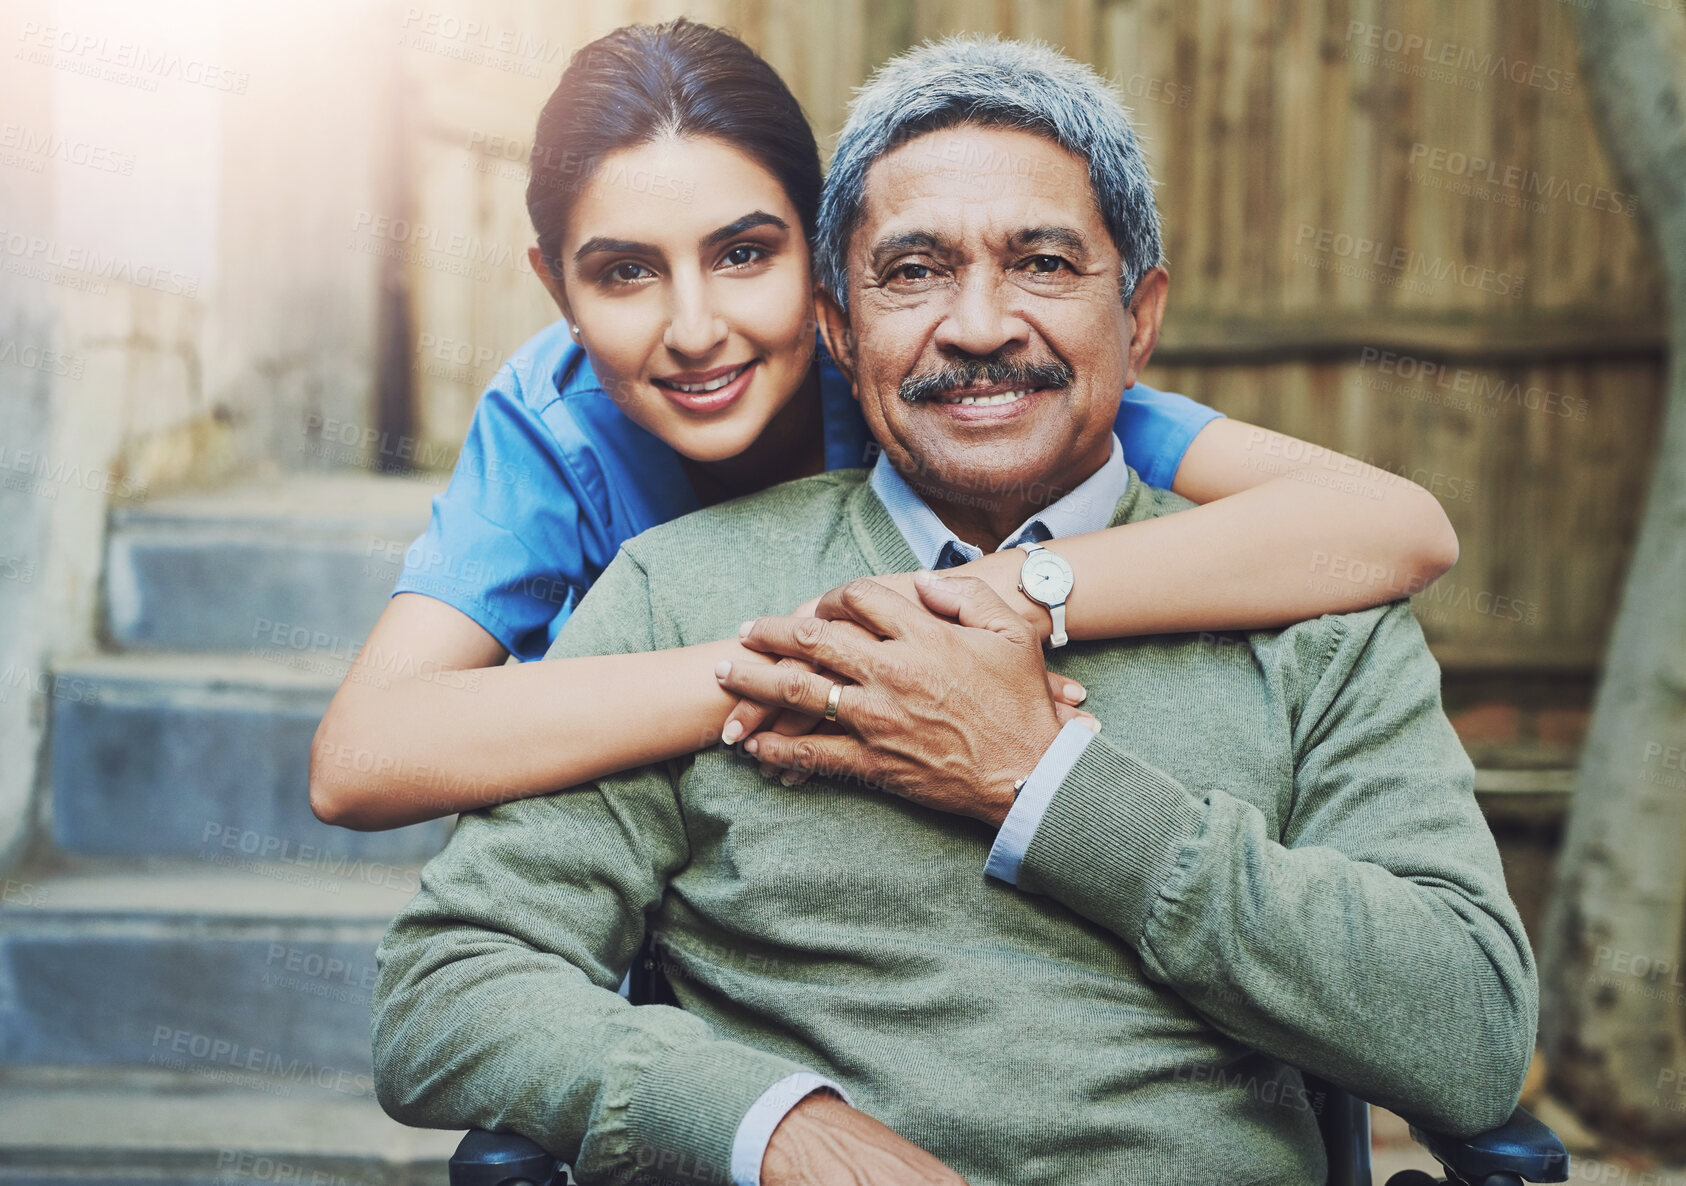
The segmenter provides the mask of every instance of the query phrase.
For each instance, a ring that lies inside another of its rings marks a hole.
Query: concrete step
[[[106,571],[106,629],[111,642],[119,648],[190,651],[244,651],[279,633],[317,639],[317,649],[348,651],[364,639],[390,594],[407,548],[428,524],[429,500],[442,481],[368,475],[298,475],[250,482],[222,490],[163,498],[112,511]]]
[[[9,1072],[0,1076],[0,1182],[8,1186],[220,1186],[445,1186],[447,1161],[460,1133],[405,1128],[386,1117],[375,1102],[276,1082],[218,1083],[203,1075]]]
[[[109,856],[171,856],[225,863],[254,859],[329,861],[425,859],[442,847],[451,826],[444,819],[393,831],[360,833],[323,825],[313,817],[308,804],[308,754],[314,731],[348,664],[328,656],[284,650],[237,656],[144,655],[99,656],[59,664],[51,685],[51,780],[54,840],[67,853]]]
[[[297,1088],[321,1089],[344,1101],[371,1101],[370,1003],[376,975],[375,951],[387,924],[420,884],[416,867],[364,862],[329,871],[283,862],[260,863],[236,872],[181,864],[42,876],[12,875],[0,897],[0,1067],[132,1067],[189,1076],[208,1083],[274,1080]]]

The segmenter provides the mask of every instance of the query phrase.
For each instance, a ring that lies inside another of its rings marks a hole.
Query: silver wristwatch
[[[1027,553],[1021,569],[1018,589],[1032,600],[1046,607],[1052,619],[1052,632],[1048,645],[1055,648],[1065,645],[1068,639],[1065,629],[1065,606],[1074,584],[1074,573],[1068,562],[1060,555],[1035,542],[1025,542],[1016,545]]]

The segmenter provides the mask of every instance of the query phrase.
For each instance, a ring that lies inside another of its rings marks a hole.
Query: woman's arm
[[[731,640],[660,651],[503,665],[507,653],[495,639],[464,613],[431,597],[407,592],[393,597],[337,692],[312,741],[309,782],[312,810],[325,822],[359,830],[392,828],[556,790],[650,763],[679,757],[718,742],[735,697],[722,690],[714,670],[721,661],[776,662]],[[1083,697],[1081,687],[1061,677],[1049,682],[1062,722],[1076,713],[1068,707]],[[790,732],[806,732],[810,723],[794,716],[781,724]]]
[[[720,690],[713,668],[721,659],[769,661],[731,640],[654,653],[564,659],[504,666],[505,650],[492,636],[461,611],[431,597],[410,593],[393,597],[340,687],[314,737],[310,767],[311,809],[325,822],[361,830],[391,828],[550,791],[644,764],[676,757],[715,742],[734,698]]]
[[[1414,594],[1444,574],[1458,559],[1457,538],[1436,497],[1405,478],[1278,433],[1222,418],[1200,430],[1181,462],[1172,489],[1200,505],[1186,512],[1053,541],[1049,546],[1072,563],[1076,579],[1067,610],[1067,632],[1076,640],[1206,630],[1271,628],[1327,613],[1351,612]],[[982,577],[1045,634],[1052,630],[1048,612],[1016,590],[1022,554],[994,553],[961,568]]]

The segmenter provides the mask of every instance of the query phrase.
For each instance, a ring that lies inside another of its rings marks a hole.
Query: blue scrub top
[[[430,527],[409,549],[395,591],[426,594],[461,610],[522,661],[542,658],[579,601],[625,541],[651,527],[701,508],[673,448],[628,418],[596,380],[585,354],[560,320],[533,337],[495,375],[478,404],[449,486],[433,499]],[[1192,438],[1219,413],[1178,394],[1160,392],[1139,383],[1125,392],[1115,426],[1127,461],[1149,485],[1169,488]],[[871,465],[877,451],[846,380],[822,348],[818,353],[827,470]]]

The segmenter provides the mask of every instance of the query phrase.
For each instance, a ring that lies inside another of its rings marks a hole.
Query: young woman
[[[717,29],[684,21],[619,29],[576,54],[539,118],[527,201],[538,237],[530,261],[564,316],[507,362],[482,397],[449,489],[435,499],[430,530],[411,548],[396,592],[327,712],[312,747],[311,802],[320,819],[356,829],[384,829],[552,790],[747,735],[767,714],[724,693],[712,673],[718,660],[770,662],[732,640],[663,652],[504,665],[507,658],[538,659],[624,539],[671,517],[822,470],[870,464],[873,447],[845,381],[816,345],[809,246],[822,179],[816,145],[799,106],[775,72],[742,43]],[[1144,479],[1203,504],[1185,513],[1058,541],[1078,576],[1066,627],[1073,638],[1276,626],[1323,613],[1356,610],[1432,581],[1454,563],[1457,544],[1438,502],[1414,484],[1279,435],[1239,424],[1184,398],[1138,385],[1125,392],[1116,427],[1128,461]],[[1016,591],[1021,552],[965,565],[1033,619],[1046,614]],[[1317,556],[1338,555],[1398,576],[1383,585],[1317,581]],[[1082,690],[1058,678],[1052,688],[1069,715]],[[918,602],[908,575],[882,578]],[[774,726],[794,732],[811,722],[781,718]]]

